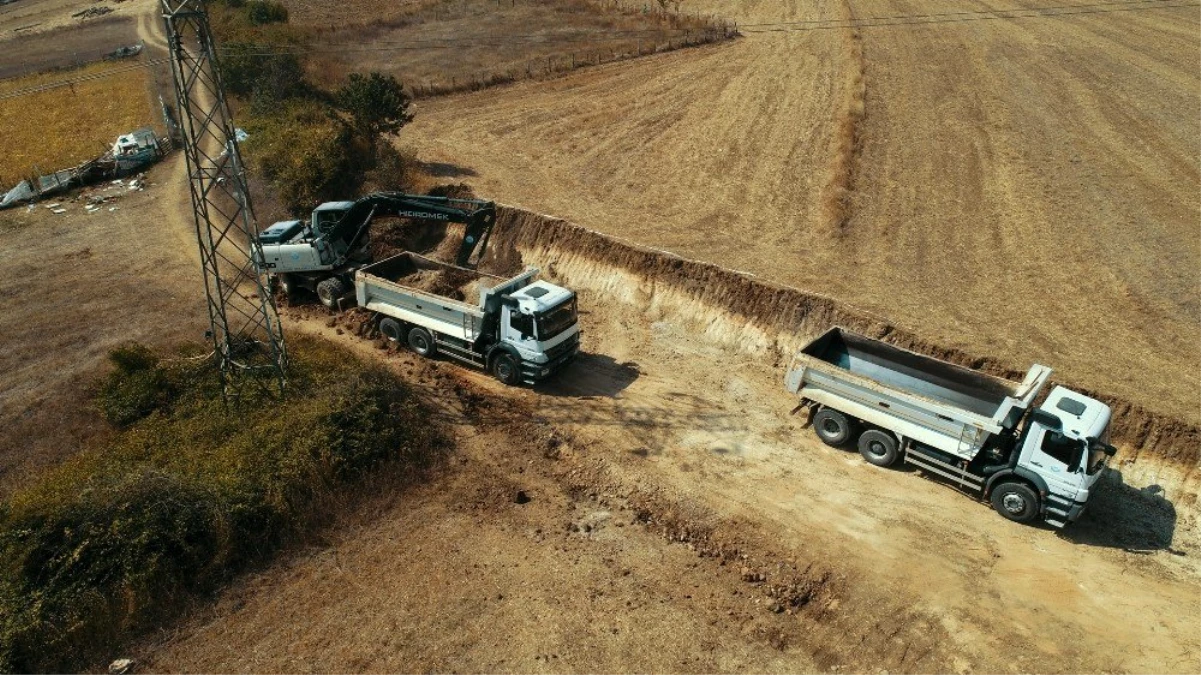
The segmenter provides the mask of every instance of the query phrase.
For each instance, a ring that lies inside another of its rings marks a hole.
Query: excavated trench
[[[557,218],[503,205],[498,207],[497,225],[480,269],[495,274],[514,273],[526,265],[539,266],[547,277],[590,295],[631,306],[650,322],[667,320],[686,327],[693,335],[732,353],[768,360],[782,370],[799,347],[836,324],[898,346],[1009,379],[1022,380],[1025,369],[998,359],[939,345],[900,328],[881,317],[822,296],[758,279],[754,276],[633,244],[579,226]],[[1164,498],[1183,511],[1196,504],[1199,481],[1198,461],[1201,448],[1201,430],[1195,425],[1148,409],[1138,404],[1062,379],[1058,383],[1106,402],[1114,409],[1111,439],[1119,451],[1113,462],[1129,487],[1157,486]],[[450,253],[454,242],[442,225],[437,232],[406,226],[376,239],[377,255],[407,247],[438,254]]]
[[[686,323],[707,339],[729,348],[785,364],[798,348],[832,326],[840,325],[898,346],[1009,379],[1021,380],[1026,370],[1004,361],[939,345],[896,327],[884,319],[825,297],[756,279],[752,276],[611,238],[556,218],[502,206],[492,244],[495,255],[512,259],[511,250],[520,254],[522,263],[541,266],[548,274],[570,286],[641,307],[651,319],[669,317]],[[1115,460],[1129,478],[1161,485],[1172,494],[1171,501],[1192,504],[1196,500],[1201,430],[1195,425],[1157,413],[1132,402],[1062,379],[1058,383],[1104,401],[1115,410],[1111,437],[1120,450]]]

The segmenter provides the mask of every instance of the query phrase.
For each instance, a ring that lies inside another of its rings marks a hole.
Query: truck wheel
[[[876,466],[885,467],[891,466],[897,460],[898,452],[896,439],[890,434],[878,429],[868,429],[861,434],[858,441],[858,448],[861,454],[867,462]]]
[[[492,373],[498,380],[507,385],[516,385],[520,380],[520,369],[518,363],[510,354],[503,353],[498,355],[493,359],[492,366]]]
[[[414,327],[409,331],[407,341],[411,349],[416,353],[424,357],[432,357],[436,351],[436,347],[433,339],[430,333],[426,329],[419,327]]]
[[[386,317],[380,320],[379,325],[380,332],[391,342],[399,342],[404,334],[403,328],[400,322],[390,317]]]
[[[815,431],[819,438],[828,445],[835,447],[842,446],[852,438],[852,432],[850,419],[839,411],[828,408],[822,408],[812,417],[812,423]]]
[[[342,280],[336,277],[331,277],[320,282],[316,288],[317,295],[322,304],[331,309],[336,309],[337,301],[349,292]]]
[[[1003,516],[1010,520],[1021,523],[1028,523],[1034,520],[1039,514],[1039,500],[1037,494],[1026,484],[1014,482],[1005,482],[994,487],[991,496],[991,502],[995,510]]]

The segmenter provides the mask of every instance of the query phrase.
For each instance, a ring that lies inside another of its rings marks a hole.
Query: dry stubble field
[[[430,101],[403,139],[422,156],[477,173],[476,190],[595,229],[817,292],[879,314],[929,339],[1023,367],[1034,361],[1050,364],[1066,379],[1195,424],[1198,419],[1201,257],[1197,125],[1201,110],[1201,75],[1196,66],[1198,8],[1163,2],[1054,3],[1058,7],[1084,6],[1090,13],[1067,14],[1035,2],[790,2],[708,3],[700,7],[738,20],[745,37],[735,44],[656,56],[631,64],[589,70],[551,82]],[[1017,18],[997,18],[993,9],[1042,8]],[[956,21],[913,18],[952,13]],[[872,17],[911,17],[886,23]]]

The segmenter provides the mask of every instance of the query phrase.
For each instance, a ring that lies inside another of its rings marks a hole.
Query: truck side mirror
[[[1049,429],[1057,431],[1062,430],[1062,421],[1056,416],[1043,410],[1037,409],[1032,412],[1032,420],[1037,423]]]

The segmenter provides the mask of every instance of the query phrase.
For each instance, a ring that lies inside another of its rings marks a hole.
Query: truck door
[[[1021,464],[1040,475],[1046,482],[1051,492],[1070,501],[1074,499],[1081,482],[1081,473],[1083,469],[1083,447],[1080,441],[1068,437],[1058,430],[1049,428],[1037,422],[1032,422],[1032,427],[1028,435],[1024,450]]]
[[[521,349],[529,350],[536,348],[536,340],[533,316],[521,313],[517,307],[505,306],[502,312],[502,340]]]

